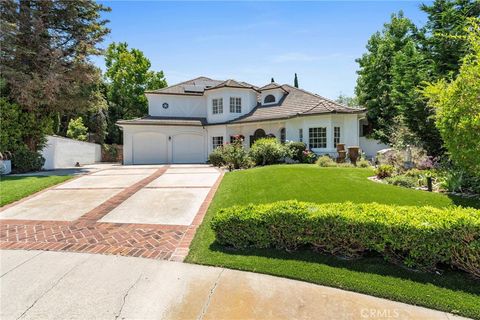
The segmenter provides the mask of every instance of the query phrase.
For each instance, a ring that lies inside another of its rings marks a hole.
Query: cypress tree
[[[298,82],[298,80],[297,73],[295,73],[294,81],[294,85],[297,89],[299,87]]]

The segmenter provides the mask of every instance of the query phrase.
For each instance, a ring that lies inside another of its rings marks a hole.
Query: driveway
[[[110,166],[80,176],[23,200],[0,209],[0,249],[33,249],[111,254],[182,261],[188,252],[188,248],[221,179],[222,173],[213,167],[206,165],[159,165],[155,166]]]
[[[451,319],[461,319],[445,313],[337,289],[292,280],[253,273],[160,260],[78,253],[12,250],[0,250],[0,276],[0,319],[329,319]]]

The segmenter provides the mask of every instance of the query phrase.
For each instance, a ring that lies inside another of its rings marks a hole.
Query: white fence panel
[[[57,136],[47,136],[47,143],[45,147],[42,151],[42,154],[45,159],[45,163],[43,167],[44,170],[50,170],[54,169],[74,167],[77,162],[81,165],[90,164],[101,161],[101,146],[98,144],[85,142],[66,138]]]

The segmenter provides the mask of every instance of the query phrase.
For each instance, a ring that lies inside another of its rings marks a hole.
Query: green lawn
[[[4,177],[0,177],[0,207],[23,198],[29,195],[49,187],[70,179],[73,176],[8,176]]]
[[[465,316],[480,319],[480,281],[474,280],[463,273],[450,271],[440,275],[410,271],[402,267],[389,264],[376,257],[366,258],[354,261],[349,261],[305,251],[290,253],[273,250],[255,250],[235,251],[226,249],[215,243],[213,232],[210,227],[210,222],[216,211],[220,208],[237,204],[260,203],[291,199],[321,203],[350,201],[355,202],[373,202],[403,205],[428,205],[439,207],[454,205],[472,206],[480,209],[480,202],[439,194],[413,190],[369,181],[367,177],[373,175],[373,171],[369,169],[345,168],[320,168],[313,165],[280,165],[226,173],[205,218],[194,239],[187,262],[219,266],[281,276],[349,290],[455,313]]]

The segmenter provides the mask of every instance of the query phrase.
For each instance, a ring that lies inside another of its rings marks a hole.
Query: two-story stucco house
[[[230,141],[233,135],[244,135],[244,147],[249,148],[254,140],[269,135],[273,135],[280,140],[300,141],[305,142],[310,149],[319,154],[335,154],[337,143],[344,143],[348,146],[360,146],[361,121],[365,118],[365,110],[345,106],[315,94],[291,86],[272,83],[262,87],[257,87],[247,83],[233,80],[221,81],[201,77],[147,93],[149,105],[149,115],[138,119],[118,121],[118,125],[122,128],[124,141],[124,164],[182,163],[205,163],[209,153],[218,146]]]

